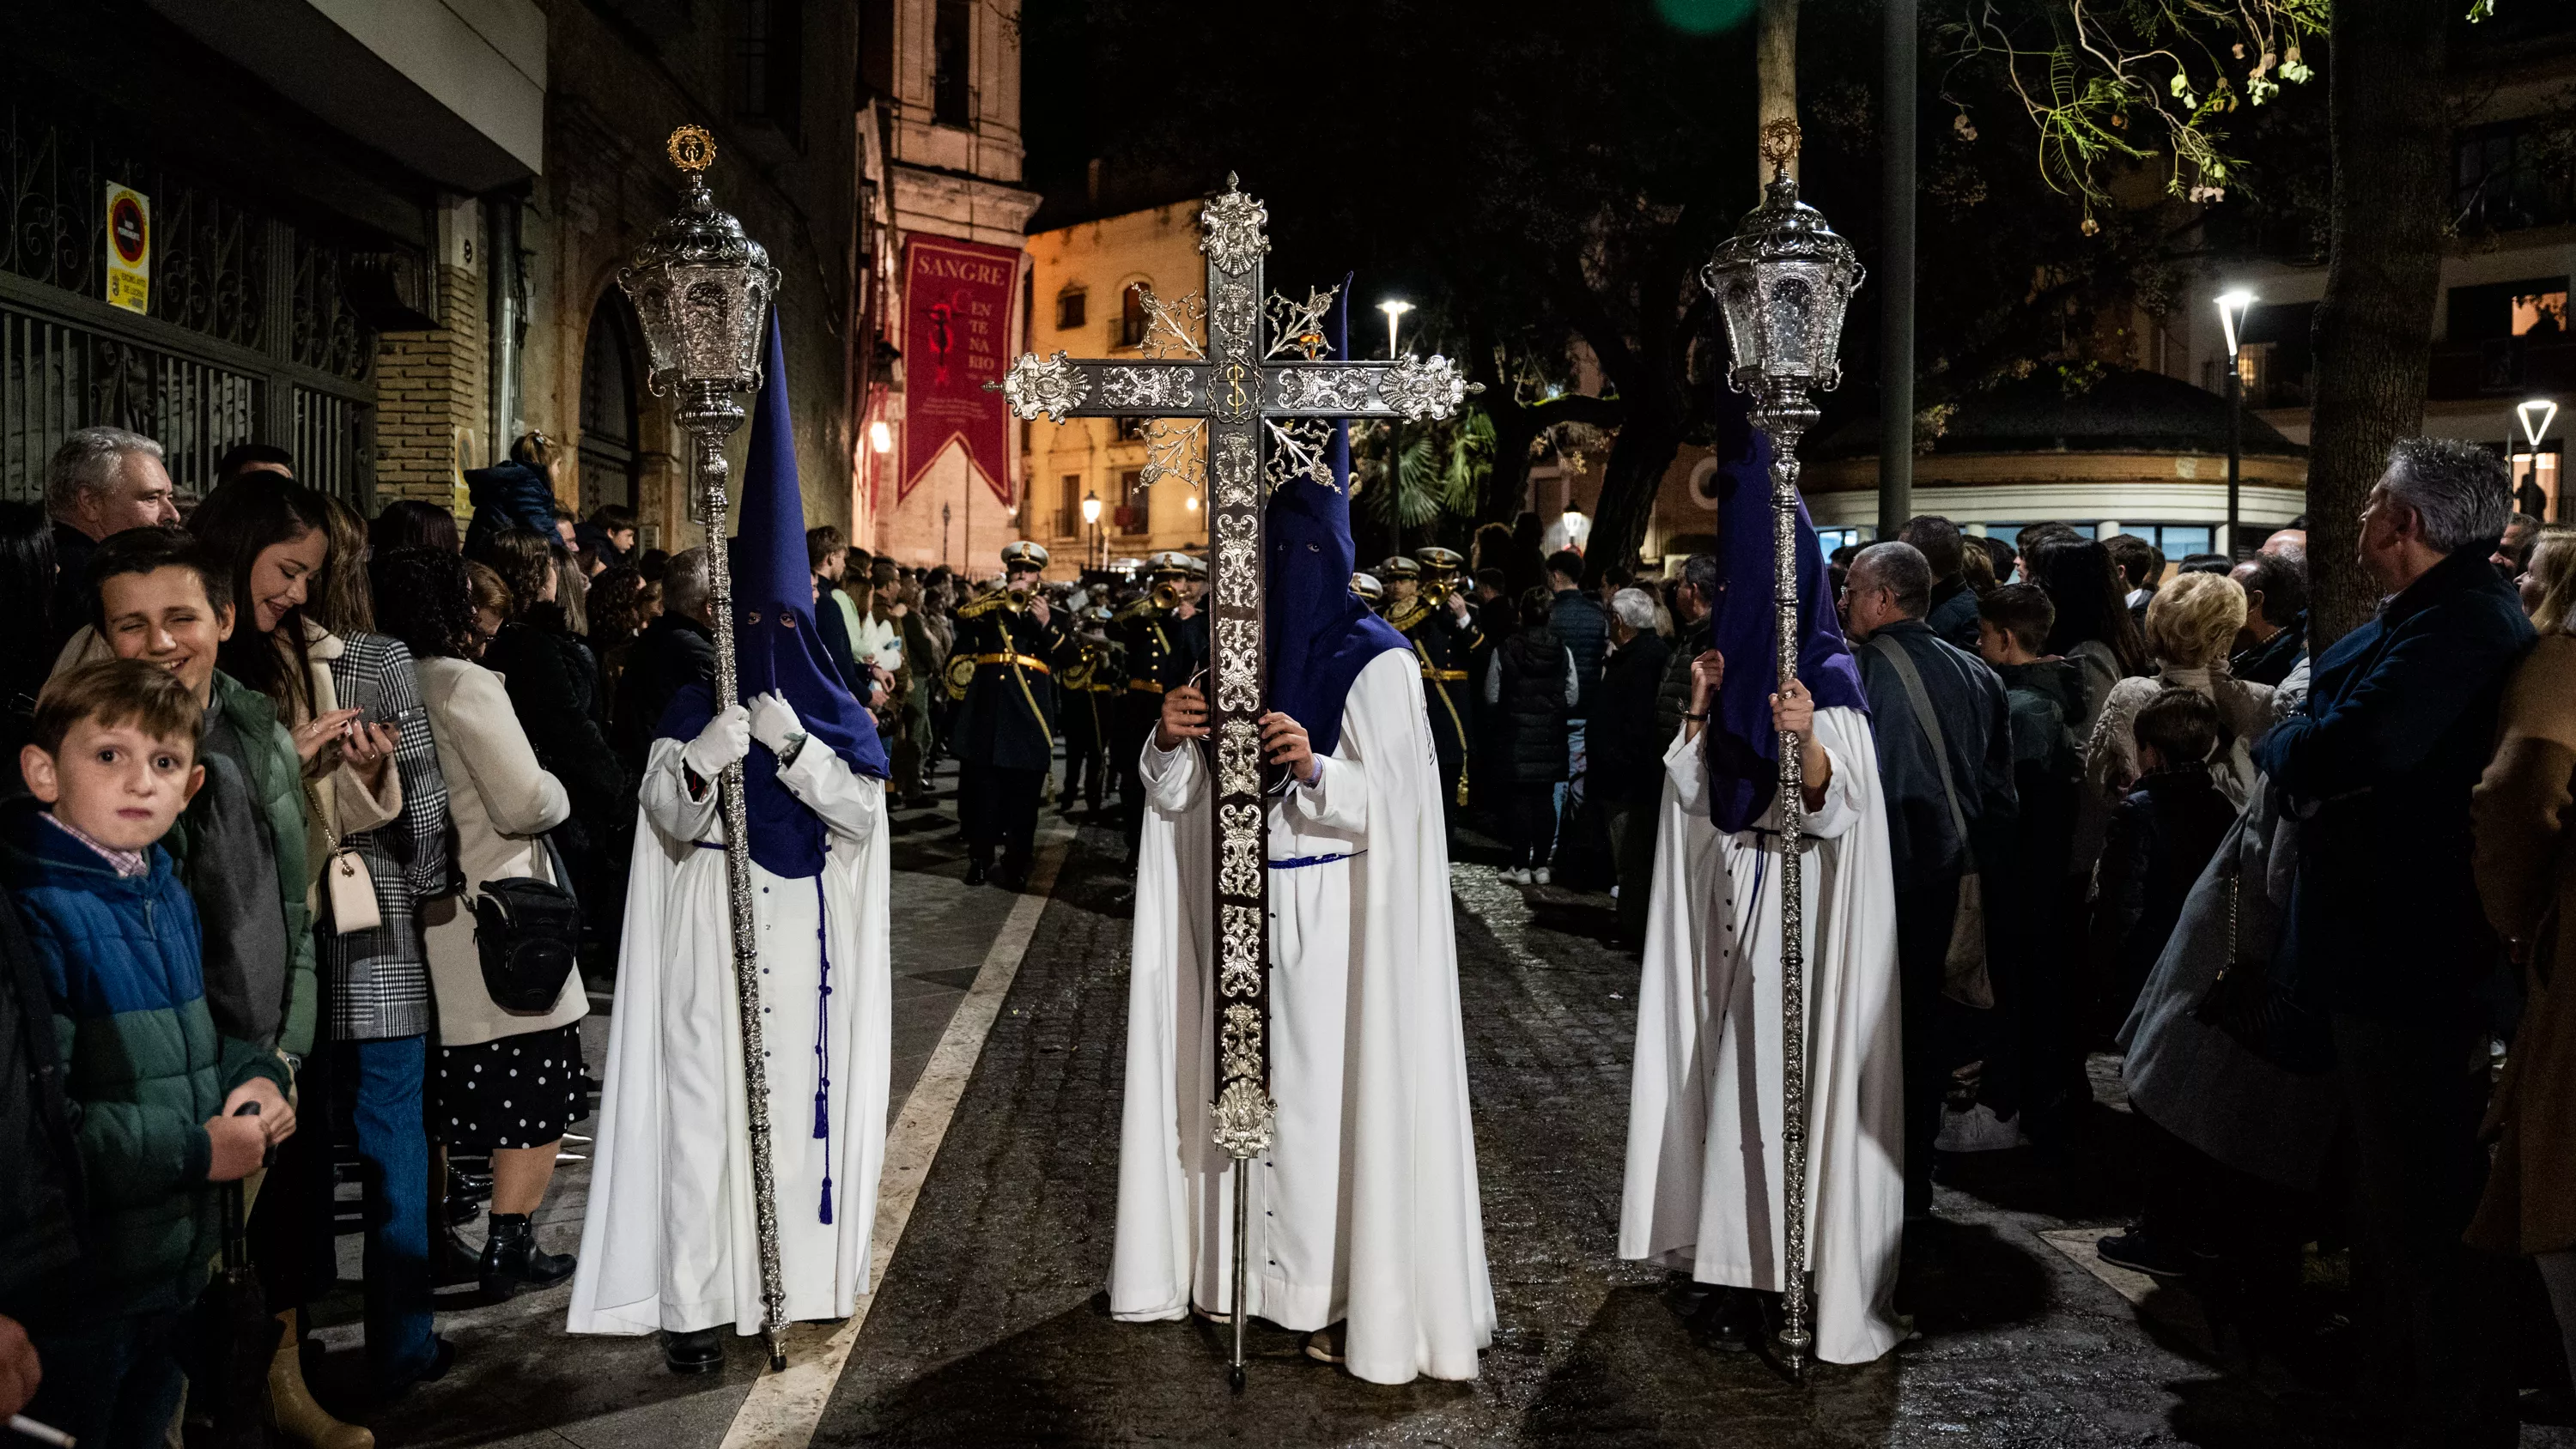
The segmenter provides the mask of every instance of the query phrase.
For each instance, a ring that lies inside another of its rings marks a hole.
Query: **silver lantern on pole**
[[[1716,250],[1701,281],[1717,299],[1731,347],[1730,385],[1751,397],[1751,420],[1772,442],[1775,614],[1779,689],[1795,682],[1799,645],[1797,444],[1819,416],[1811,395],[1840,385],[1839,338],[1847,304],[1864,277],[1853,246],[1802,200],[1787,167],[1799,150],[1797,123],[1781,117],[1763,128],[1761,150],[1774,171],[1761,203]],[[1784,1317],[1780,1343],[1794,1361],[1802,1358],[1812,1342],[1808,1292],[1806,1050],[1802,857],[1795,844],[1803,830],[1804,790],[1800,735],[1782,731],[1778,743],[1778,805],[1781,839],[1783,1010]]]
[[[686,124],[672,133],[666,148],[686,187],[680,209],[659,226],[617,278],[638,314],[648,353],[648,386],[655,395],[676,395],[678,421],[691,437],[691,515],[705,527],[711,581],[717,710],[737,704],[736,650],[726,530],[729,468],[724,445],[747,417],[736,396],[762,386],[761,343],[780,275],[736,218],[717,207],[703,176],[716,155],[712,137],[703,128]],[[747,1100],[765,1341],[773,1368],[784,1368],[785,1303],[780,1261],[766,1087],[753,892],[748,858],[742,764],[726,767],[718,782],[725,837],[732,950]]]

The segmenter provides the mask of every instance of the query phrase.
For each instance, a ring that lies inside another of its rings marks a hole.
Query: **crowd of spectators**
[[[240,1220],[236,1256],[258,1271],[272,1330],[261,1333],[262,1403],[187,1394],[191,1420],[251,1414],[297,1444],[362,1449],[372,1437],[326,1413],[302,1382],[307,1309],[334,1285],[338,1185],[361,1184],[365,1353],[373,1392],[388,1399],[447,1372],[456,1352],[434,1327],[433,1291],[471,1282],[490,1300],[563,1283],[575,1260],[540,1247],[533,1228],[568,1130],[591,1111],[578,1025],[612,977],[643,756],[672,694],[714,664],[707,554],[643,548],[634,512],[612,504],[579,521],[555,502],[556,444],[530,433],[501,465],[469,473],[470,519],[419,499],[390,502],[373,519],[295,480],[292,455],[260,444],[234,449],[203,498],[182,501],[151,438],[103,426],[75,432],[51,458],[43,504],[0,503],[0,584],[22,611],[0,642],[0,726],[13,759],[0,804],[0,1138],[11,1166],[0,1218],[0,1401],[98,1446],[160,1444],[205,1344],[197,1301]],[[915,803],[924,792],[953,580],[858,555],[817,529],[816,580],[854,685],[875,703]],[[546,1002],[496,1001],[477,944],[476,900],[505,880],[567,888],[581,910],[581,965]]]

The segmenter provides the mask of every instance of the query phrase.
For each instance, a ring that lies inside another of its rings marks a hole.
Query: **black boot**
[[[664,1330],[662,1337],[666,1365],[674,1374],[695,1374],[715,1372],[722,1367],[725,1356],[719,1328],[712,1327],[684,1332]]]
[[[969,847],[968,866],[963,882],[969,887],[980,886],[986,883],[990,875],[990,851],[988,847]]]
[[[528,1215],[492,1213],[489,1218],[489,1232],[480,1267],[480,1285],[487,1298],[506,1299],[525,1289],[540,1289],[554,1285],[573,1274],[577,1259],[572,1255],[548,1254],[537,1246]]]

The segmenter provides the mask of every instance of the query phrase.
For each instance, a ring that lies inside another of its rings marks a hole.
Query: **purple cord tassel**
[[[822,1225],[833,1224],[832,1182],[829,1172],[829,1038],[828,999],[832,992],[827,938],[828,912],[823,877],[819,873],[815,878],[817,901],[819,978],[818,983],[816,1056],[818,1063],[813,1138],[826,1142],[825,1175],[822,1183],[819,1220]]]
[[[821,1224],[830,1226],[833,1222],[833,1190],[831,1178],[827,1175],[822,1181],[819,1219]]]

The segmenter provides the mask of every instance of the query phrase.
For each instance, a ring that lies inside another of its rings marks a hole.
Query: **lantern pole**
[[[1720,303],[1731,346],[1730,385],[1751,395],[1751,422],[1770,439],[1777,688],[1784,696],[1796,682],[1799,641],[1798,443],[1819,417],[1811,393],[1839,384],[1838,341],[1844,312],[1863,275],[1854,251],[1799,194],[1789,168],[1799,152],[1799,129],[1785,116],[1763,126],[1761,150],[1774,172],[1761,204],[1717,250],[1701,279]],[[1802,834],[1805,814],[1801,734],[1778,733],[1777,809],[1780,841],[1782,1004],[1783,1326],[1778,1340],[1793,1373],[1800,1372],[1812,1340],[1808,1278],[1807,1083]]]
[[[759,348],[778,278],[763,249],[744,235],[737,219],[717,208],[703,178],[716,152],[711,136],[694,125],[674,131],[667,148],[687,187],[680,212],[663,223],[618,278],[640,316],[651,359],[650,385],[657,393],[672,387],[680,396],[677,420],[691,438],[692,511],[704,526],[711,588],[715,711],[738,704],[736,639],[727,535],[729,465],[724,446],[747,416],[734,394],[761,386]],[[731,944],[744,1079],[765,1347],[773,1370],[785,1369],[785,1303],[775,1200],[754,897],[748,852],[743,766],[738,760],[724,768],[717,781],[724,831]]]

